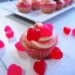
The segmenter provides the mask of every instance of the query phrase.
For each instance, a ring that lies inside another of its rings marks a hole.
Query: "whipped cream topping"
[[[51,47],[55,44],[57,40],[56,41],[56,36],[57,36],[54,30],[53,29],[53,33],[52,36],[48,37],[40,37],[37,42],[36,40],[29,41],[26,39],[28,42],[29,43],[31,43],[29,45],[33,46],[34,44],[35,48],[46,49]],[[25,36],[27,36],[27,32],[25,32]]]
[[[46,49],[52,47],[56,42],[56,37],[52,40],[51,41],[51,42],[47,44],[43,44],[36,41],[32,40],[31,43],[40,48]]]
[[[51,39],[56,36],[54,29],[52,35],[53,36],[47,37],[41,37],[37,40],[41,42],[47,41]]]
[[[52,35],[50,36],[44,36],[46,37],[40,36],[36,41],[35,39],[29,40],[28,40],[27,36],[28,36],[27,32],[28,34],[28,30],[26,30],[23,37],[25,38],[23,38],[25,43],[28,47],[29,47],[33,49],[40,50],[48,49],[49,48],[53,46],[57,43],[58,38],[57,35],[53,29],[52,31]],[[43,24],[40,23],[36,23],[35,25],[30,28],[33,28],[40,29],[40,28]]]

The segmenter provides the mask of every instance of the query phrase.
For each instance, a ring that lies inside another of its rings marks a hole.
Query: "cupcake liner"
[[[27,13],[31,11],[31,7],[30,7],[22,8],[24,7],[20,8],[22,7],[17,7],[20,12]]]

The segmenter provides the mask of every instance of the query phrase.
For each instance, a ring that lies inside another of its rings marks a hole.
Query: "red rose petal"
[[[17,42],[15,45],[16,49],[20,51],[24,51],[25,49],[20,42]]]
[[[3,48],[5,45],[3,41],[1,39],[0,41],[0,48]]]
[[[6,30],[6,34],[5,32],[7,38],[9,39],[14,37],[14,32],[11,30],[7,31]]]
[[[11,30],[12,30],[10,26],[8,25],[6,25],[4,29],[5,32]]]
[[[56,59],[61,59],[63,56],[63,54],[61,50],[57,47],[55,47],[51,53],[50,52],[49,58]]]
[[[8,68],[7,75],[22,75],[22,68],[21,67],[14,64],[10,65]]]
[[[36,72],[40,75],[44,75],[46,68],[46,64],[44,60],[41,60],[34,63],[34,68],[35,72]]]
[[[75,36],[75,27],[72,31],[72,35]]]
[[[69,35],[70,34],[71,28],[69,27],[65,27],[64,26],[63,31],[66,35]]]

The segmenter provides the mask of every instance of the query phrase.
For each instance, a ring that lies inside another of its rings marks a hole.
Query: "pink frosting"
[[[51,8],[56,7],[56,4],[41,4],[41,7],[46,7]]]
[[[30,4],[26,4],[26,6],[24,3],[20,2],[19,3],[18,2],[16,6],[21,8],[25,8],[28,7],[28,8],[32,6]]]

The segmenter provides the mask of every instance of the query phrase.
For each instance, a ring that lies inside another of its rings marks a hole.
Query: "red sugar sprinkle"
[[[46,68],[46,64],[44,60],[39,60],[41,61],[36,61],[34,64],[34,68],[35,72],[36,72],[40,75],[44,75]]]
[[[51,53],[50,52],[49,58],[54,59],[61,59],[63,56],[63,54],[61,50],[59,49],[61,48],[55,47]]]
[[[21,67],[14,64],[10,65],[8,68],[7,75],[22,75],[22,68]]]
[[[20,51],[24,51],[25,49],[20,42],[17,42],[15,45],[16,49]]]

